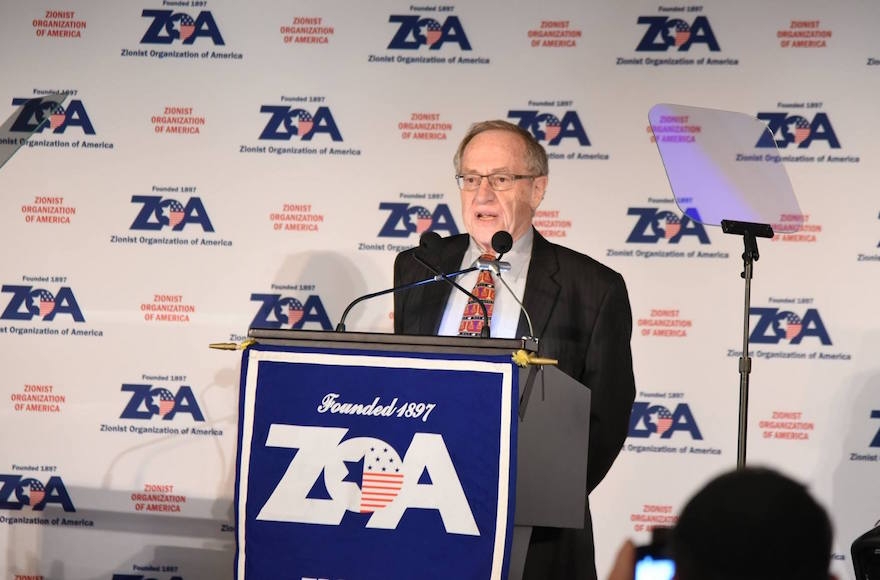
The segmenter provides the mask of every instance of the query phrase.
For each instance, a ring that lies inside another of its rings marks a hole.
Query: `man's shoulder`
[[[571,274],[577,273],[612,283],[622,279],[621,274],[590,256],[568,247],[557,244],[542,238],[538,245],[545,244],[545,251],[554,253],[558,261],[560,272]]]
[[[445,252],[457,247],[466,248],[469,240],[469,237],[467,233],[463,233],[437,239],[433,244],[437,244],[428,252]],[[420,244],[413,247],[402,251],[398,253],[397,258],[398,260],[402,256],[410,255],[420,249]]]
[[[462,233],[458,234],[452,235],[445,237],[440,237],[440,243],[448,245],[452,245],[467,244],[469,241],[469,233]]]
[[[428,250],[423,250],[420,255],[434,258],[438,260],[443,256],[451,252],[464,252],[469,242],[469,238],[468,234],[464,233],[438,239],[435,246]],[[422,268],[411,256],[420,248],[419,244],[413,247],[399,252],[395,258],[395,269],[402,268]]]

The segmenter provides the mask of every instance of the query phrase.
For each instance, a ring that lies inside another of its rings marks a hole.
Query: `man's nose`
[[[487,176],[482,176],[481,179],[480,184],[477,190],[477,197],[483,199],[490,199],[494,198],[495,194],[494,189],[490,186],[489,180]]]

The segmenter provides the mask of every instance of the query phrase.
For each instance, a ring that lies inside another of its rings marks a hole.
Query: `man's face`
[[[496,191],[491,188],[488,179],[483,179],[478,189],[473,191],[461,191],[463,221],[468,232],[484,250],[491,251],[491,238],[497,231],[506,230],[517,240],[530,229],[534,211],[542,201],[547,182],[547,176],[530,179],[521,179],[514,182],[514,187],[505,191]],[[529,175],[526,160],[526,148],[520,136],[505,130],[489,130],[476,135],[468,144],[462,153],[459,173],[486,175],[496,173]]]

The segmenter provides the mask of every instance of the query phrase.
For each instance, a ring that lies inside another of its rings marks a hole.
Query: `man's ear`
[[[536,210],[543,200],[545,195],[548,182],[548,176],[543,176],[535,177],[532,184],[530,200],[529,199],[530,206],[533,212]]]

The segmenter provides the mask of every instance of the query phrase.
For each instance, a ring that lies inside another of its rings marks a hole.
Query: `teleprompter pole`
[[[723,232],[743,236],[744,250],[742,255],[743,261],[743,271],[740,276],[744,279],[744,300],[742,348],[742,353],[739,359],[740,390],[739,397],[737,464],[737,469],[744,469],[746,462],[746,455],[748,420],[749,381],[751,369],[751,358],[749,354],[749,339],[750,297],[754,263],[760,258],[757,243],[757,237],[773,238],[773,228],[768,224],[763,224],[726,220],[722,220],[721,224]]]

